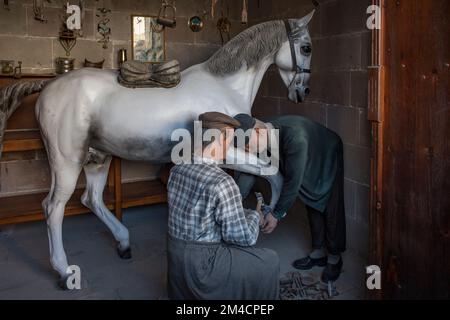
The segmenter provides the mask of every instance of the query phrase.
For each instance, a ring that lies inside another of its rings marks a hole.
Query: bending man
[[[279,130],[280,170],[284,177],[284,183],[279,201],[271,214],[267,215],[263,231],[270,234],[298,198],[306,205],[310,225],[312,240],[312,250],[309,255],[294,262],[293,266],[298,269],[309,270],[315,266],[326,267],[322,274],[322,282],[336,281],[341,272],[343,264],[341,254],[346,248],[346,233],[343,185],[344,170],[343,163],[343,146],[340,137],[332,131],[306,118],[298,116],[284,116],[273,118],[270,122],[264,123],[245,114],[240,114],[234,118],[241,122],[241,128],[245,131],[254,128],[250,137],[248,147],[259,143],[259,150],[265,147],[260,145],[269,139],[261,137],[267,133],[267,129],[275,128]],[[238,179],[238,183],[244,198],[248,195],[256,177],[241,174]]]

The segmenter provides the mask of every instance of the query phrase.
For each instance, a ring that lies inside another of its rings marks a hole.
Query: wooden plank
[[[21,103],[17,110],[12,114],[7,123],[6,132],[25,129],[29,130],[32,129],[39,130],[39,125],[36,118],[35,113],[35,105],[39,95],[38,93],[35,94],[31,95],[24,98]]]
[[[368,120],[375,122],[382,122],[382,111],[384,108],[384,93],[385,71],[384,66],[378,65],[374,65],[369,67],[368,68],[368,77],[369,81],[368,86]]]
[[[0,224],[10,223],[10,221],[15,221],[19,222],[24,221],[29,221],[35,219],[39,220],[44,218],[42,207],[42,202],[47,195],[47,192],[35,194],[22,195],[0,198]],[[65,215],[72,215],[90,212],[91,211],[82,205],[80,199],[84,189],[77,189],[69,201],[66,206]],[[112,194],[105,192],[104,198],[107,205],[112,208],[114,202]]]
[[[382,209],[384,234],[383,243],[383,269],[387,275],[385,279],[383,293],[385,298],[450,298],[450,243],[448,214],[450,210],[450,182],[450,141],[449,72],[449,22],[450,2],[446,0],[412,0],[410,1],[387,1],[386,48],[385,52],[386,66],[386,88],[387,98],[383,131],[383,197]]]
[[[0,198],[0,225],[42,220],[45,218],[42,210],[41,203],[48,193],[34,194]],[[167,193],[165,187],[159,180],[153,181],[143,181],[123,184],[123,200],[122,204],[123,208],[154,204],[165,203],[167,199]],[[84,207],[79,200],[84,190],[82,189],[77,189],[66,206],[65,215],[69,216],[82,214],[91,212],[88,208]],[[116,209],[114,198],[114,193],[110,192],[106,188],[104,194],[105,203],[110,211]]]
[[[140,182],[128,183],[123,184],[123,198],[122,207],[125,208],[152,204],[165,203],[167,200],[167,191],[165,185],[160,181],[157,180],[153,181],[144,181]]]
[[[5,132],[4,141],[24,140],[28,140],[41,139],[41,135],[39,130],[37,129],[29,129],[25,130],[22,130],[18,131],[14,130],[15,131],[9,131]]]
[[[108,174],[107,187],[110,192],[114,192],[114,169],[115,171],[114,161],[111,161],[111,165],[110,165]]]
[[[2,75],[0,75],[0,80],[19,81],[23,81],[36,79],[47,78],[53,78],[57,76],[58,76],[58,74],[52,73],[44,73],[40,74],[32,73],[22,73],[20,78],[16,78],[12,76]]]
[[[4,144],[3,152],[14,152],[25,151],[40,150],[45,148],[41,139],[28,139],[26,140],[13,140],[5,141]]]
[[[371,65],[376,68],[376,72],[369,70],[368,97],[368,119],[371,123],[372,143],[370,164],[371,170],[370,193],[369,230],[369,265],[378,265],[382,270],[384,269],[383,260],[383,234],[384,230],[383,221],[382,201],[383,183],[383,142],[384,110],[386,106],[385,83],[385,61],[384,57],[385,51],[386,15],[386,0],[372,0],[372,4],[381,7],[381,26],[380,30],[374,29],[372,32],[372,44]],[[379,290],[369,290],[368,297],[374,299],[378,299],[382,298],[382,292]],[[382,74],[379,73],[382,68]]]

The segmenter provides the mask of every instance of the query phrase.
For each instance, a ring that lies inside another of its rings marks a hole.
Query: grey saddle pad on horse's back
[[[153,63],[148,63],[132,60],[134,61],[127,61],[122,64],[118,77],[119,84],[129,88],[157,88],[155,87],[170,88],[176,86],[180,81],[181,78],[179,62],[175,60],[167,61],[169,62]]]

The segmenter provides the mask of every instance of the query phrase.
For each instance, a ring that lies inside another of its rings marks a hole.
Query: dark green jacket
[[[298,196],[307,205],[321,212],[325,211],[331,193],[337,170],[343,170],[343,148],[341,139],[336,133],[317,123],[301,116],[288,115],[269,119],[266,119],[280,130],[279,134],[280,140],[280,170],[284,177],[284,183],[280,199],[274,210],[274,216],[280,220],[291,207]]]

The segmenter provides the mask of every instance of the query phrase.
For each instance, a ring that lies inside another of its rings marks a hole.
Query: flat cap
[[[202,124],[203,128],[212,129],[218,129],[222,130],[226,127],[230,127],[234,129],[240,127],[241,123],[237,120],[225,114],[218,112],[207,112],[200,115],[198,120],[202,121]]]

